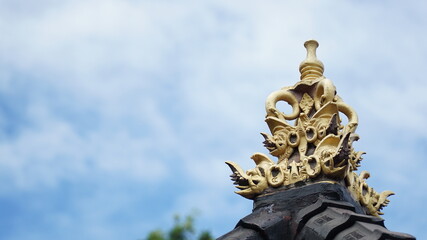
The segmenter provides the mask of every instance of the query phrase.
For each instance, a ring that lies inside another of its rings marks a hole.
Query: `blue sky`
[[[396,192],[385,211],[386,226],[392,230],[410,233],[421,239],[425,239],[427,188],[424,184],[427,147],[427,83],[424,72],[427,61],[427,5],[421,1],[389,1],[385,3],[366,1],[230,1],[220,0],[195,1],[77,0],[51,1],[0,0],[0,239],[28,240],[41,239],[142,239],[152,229],[170,227],[174,213],[187,214],[198,208],[197,228],[211,230],[217,237],[232,229],[239,219],[251,211],[252,202],[235,194],[225,161],[234,161],[246,169],[254,167],[249,157],[256,152],[265,152],[259,132],[269,131],[264,120],[264,101],[269,93],[299,80],[298,65],[305,57],[304,40],[315,39],[319,41],[318,57],[325,65],[325,76],[333,80],[340,96],[358,112],[360,141],[354,144],[356,151],[367,151],[361,169],[372,172],[368,183],[378,191],[391,190]]]

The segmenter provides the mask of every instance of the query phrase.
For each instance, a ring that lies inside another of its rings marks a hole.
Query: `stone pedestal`
[[[347,188],[339,184],[327,183],[316,183],[286,190],[276,189],[274,192],[261,195],[254,199],[254,205],[253,212],[239,221],[235,229],[219,238],[217,240],[259,240],[263,239],[274,240],[293,239],[304,240],[336,239],[357,240],[361,239],[365,240],[382,239],[415,239],[413,236],[406,234],[389,231],[384,225],[384,221],[382,218],[366,215],[362,206],[352,198]]]

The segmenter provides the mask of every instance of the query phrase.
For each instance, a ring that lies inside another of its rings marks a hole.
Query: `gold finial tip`
[[[306,48],[307,52],[307,56],[305,60],[301,63],[299,68],[301,75],[300,79],[303,80],[312,80],[317,78],[323,76],[324,67],[322,62],[317,59],[316,54],[316,50],[319,45],[319,43],[315,40],[309,40],[304,43],[304,47]]]
[[[319,45],[319,43],[315,40],[309,40],[304,43],[304,47],[307,49],[312,48],[316,49]]]

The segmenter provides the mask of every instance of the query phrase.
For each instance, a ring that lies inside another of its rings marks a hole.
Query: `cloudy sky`
[[[357,151],[367,151],[361,169],[372,172],[368,183],[378,191],[389,190],[396,192],[385,212],[386,225],[390,230],[410,233],[421,239],[427,239],[426,201],[427,123],[427,83],[425,76],[427,61],[427,4],[420,1],[278,1],[208,0],[204,1],[70,0],[0,0],[0,239],[8,240],[63,239],[101,239],[106,240],[143,238],[151,230],[171,226],[174,213],[185,215],[198,209],[197,228],[210,230],[217,237],[231,230],[240,218],[250,213],[252,202],[235,194],[225,161],[237,161],[245,170],[254,166],[249,157],[255,152],[268,152],[263,148],[261,132],[269,131],[264,120],[264,101],[269,93],[282,87],[292,85],[299,80],[298,64],[305,58],[304,40],[315,39],[319,41],[318,56],[325,66],[325,76],[333,80],[340,96],[358,112],[360,123],[357,131],[362,138],[354,146]]]

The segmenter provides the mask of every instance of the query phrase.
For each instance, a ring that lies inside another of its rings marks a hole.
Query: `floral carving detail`
[[[300,102],[300,106],[303,111],[306,115],[308,115],[314,104],[314,102],[312,98],[306,93],[305,92]]]

